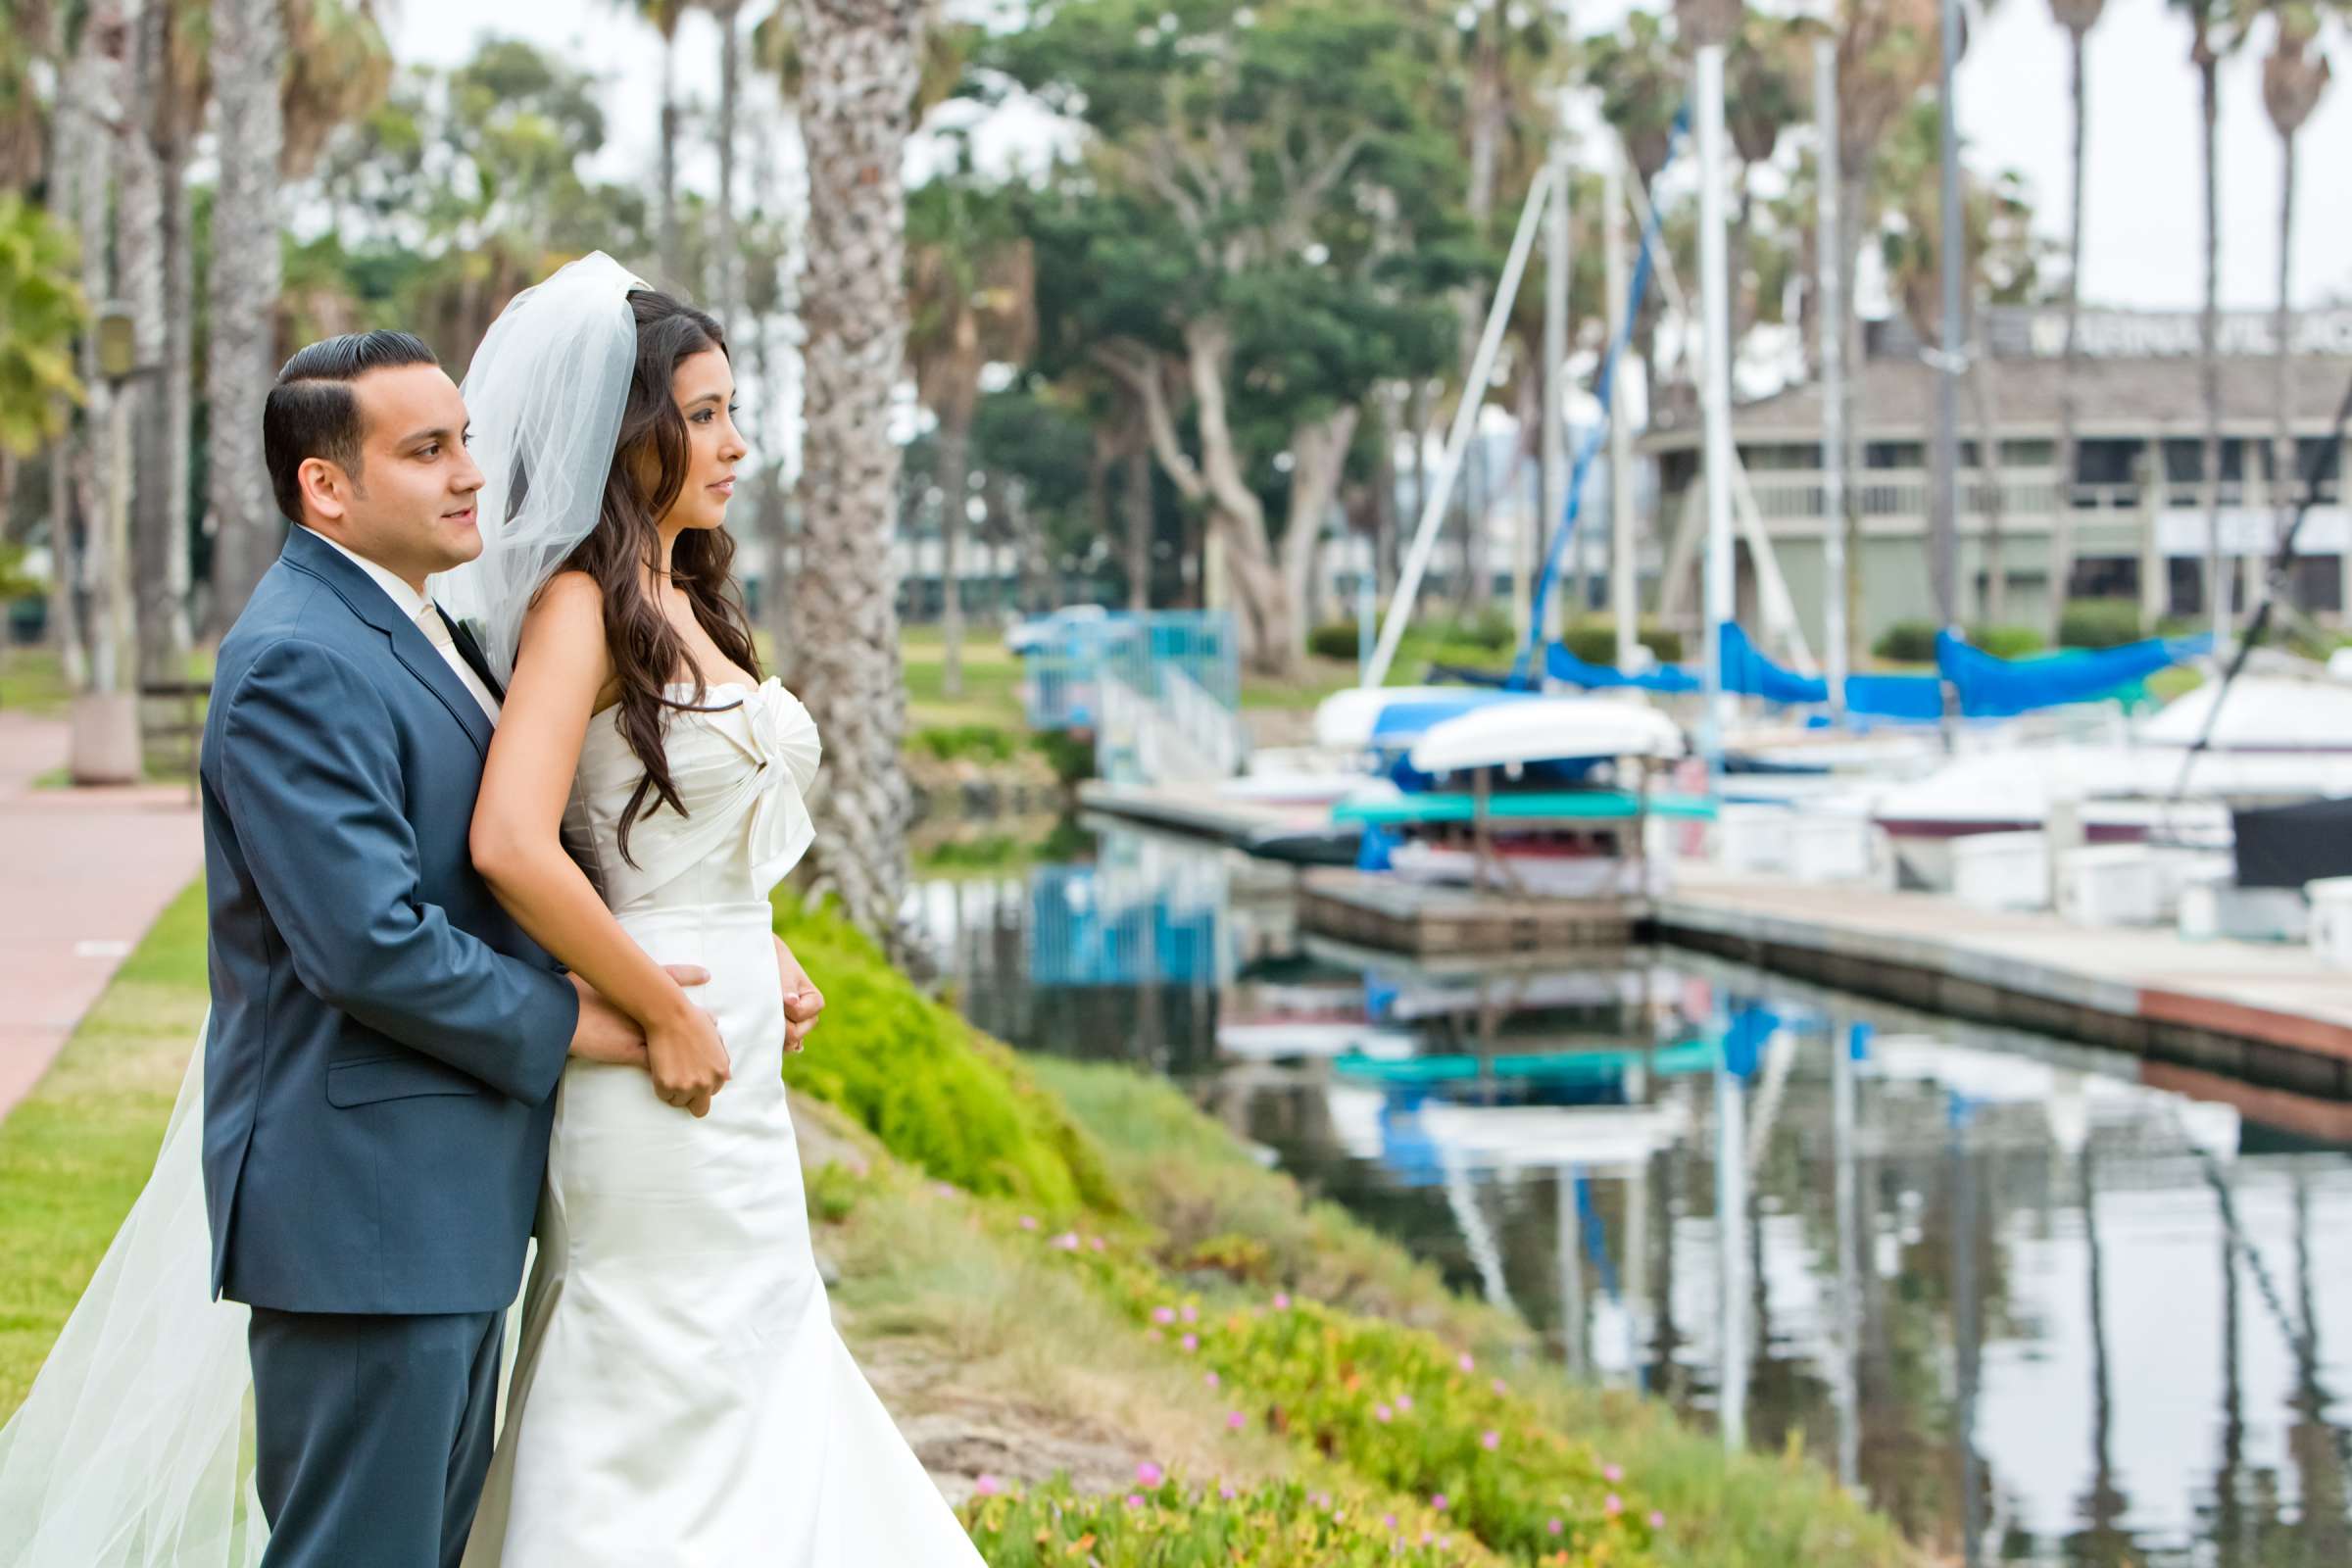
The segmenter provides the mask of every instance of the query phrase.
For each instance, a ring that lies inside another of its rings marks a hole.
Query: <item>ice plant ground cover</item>
[[[973,1498],[963,1513],[975,1544],[992,1568],[1046,1568],[1081,1561],[1104,1568],[1230,1568],[1236,1564],[1311,1564],[1323,1568],[1479,1568],[1502,1561],[1440,1518],[1378,1511],[1377,1505],[1290,1480],[1247,1490],[1164,1479],[1125,1494],[1078,1494],[1062,1482]]]

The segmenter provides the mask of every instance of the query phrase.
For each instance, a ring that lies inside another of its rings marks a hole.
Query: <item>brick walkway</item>
[[[34,789],[34,781],[65,766],[69,735],[65,721],[0,710],[0,1115],[4,1115],[38,1080],[80,1019],[155,918],[202,869],[201,821],[185,785],[94,790]]]

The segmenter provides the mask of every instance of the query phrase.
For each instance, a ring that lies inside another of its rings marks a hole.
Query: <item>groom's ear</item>
[[[351,477],[342,466],[328,459],[314,457],[302,461],[295,476],[308,512],[325,520],[340,521],[347,515],[351,497],[356,487]]]

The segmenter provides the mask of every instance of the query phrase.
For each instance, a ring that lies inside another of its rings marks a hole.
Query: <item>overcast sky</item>
[[[2089,41],[2090,184],[2083,293],[2087,303],[2150,308],[2193,309],[2201,299],[2197,90],[2183,22],[2161,0],[2115,0]],[[613,146],[605,163],[613,176],[651,175],[661,51],[653,35],[611,0],[505,0],[488,20],[480,0],[399,0],[393,41],[400,60],[455,63],[492,30],[553,46],[605,80]],[[1962,67],[1960,121],[1972,166],[2025,174],[2045,229],[2063,239],[2068,183],[2067,49],[2043,0],[2004,0],[1982,27]],[[2265,309],[2275,300],[2279,150],[2260,101],[2260,59],[2267,24],[2247,50],[2224,67],[2221,125],[2224,304]],[[2352,200],[2345,200],[2342,153],[2352,149],[2352,85],[2338,84],[2301,134],[2294,283],[2299,303],[2352,303]],[[715,101],[717,33],[708,18],[696,12],[682,31],[678,74],[687,95]],[[1624,0],[1592,0],[1577,12],[1579,29],[1597,29],[1624,13]],[[1035,122],[1008,126],[993,141],[1018,146],[1040,138]],[[2334,27],[2324,41],[2342,69],[2352,70],[2344,31]],[[685,166],[690,181],[713,183],[708,158]]]

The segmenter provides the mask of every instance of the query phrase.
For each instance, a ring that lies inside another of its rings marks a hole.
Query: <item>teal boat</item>
[[[1645,1052],[1617,1048],[1544,1053],[1477,1054],[1457,1054],[1390,1058],[1351,1054],[1333,1058],[1336,1070],[1350,1077],[1398,1086],[1428,1085],[1485,1078],[1574,1083],[1602,1081],[1620,1075],[1631,1066],[1646,1064],[1647,1070],[1660,1075],[1683,1075],[1712,1072],[1720,1059],[1720,1050],[1714,1042],[1692,1039]]]
[[[1717,803],[1710,797],[1659,791],[1643,799],[1632,790],[1600,790],[1498,792],[1488,795],[1484,810],[1489,821],[1625,822],[1645,815],[1687,820],[1713,820]],[[1472,822],[1479,818],[1479,798],[1468,792],[1429,792],[1370,801],[1338,803],[1332,810],[1335,821],[1389,826]]]

